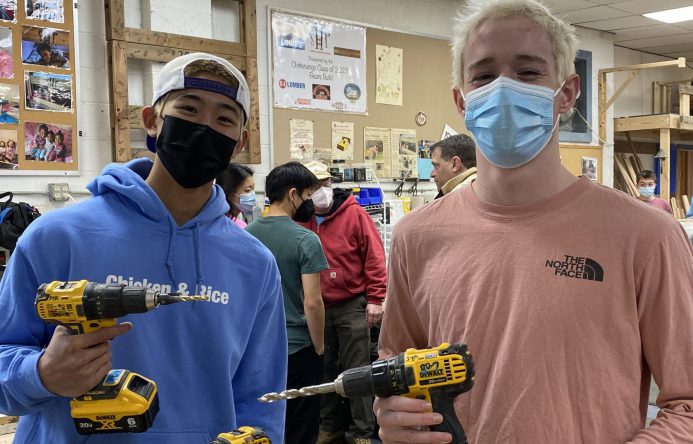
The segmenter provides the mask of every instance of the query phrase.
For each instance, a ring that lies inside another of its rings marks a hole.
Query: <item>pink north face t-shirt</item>
[[[412,211],[395,225],[391,244],[385,312],[379,340],[381,357],[394,356],[409,347],[426,348],[445,342],[468,344],[477,371],[473,389],[455,398],[455,411],[472,444],[693,444],[693,249],[680,224],[669,215],[645,206],[623,193],[582,179],[547,200],[523,206],[499,206],[481,202],[471,186]],[[662,391],[656,401],[661,410],[648,429],[645,424],[651,373]]]

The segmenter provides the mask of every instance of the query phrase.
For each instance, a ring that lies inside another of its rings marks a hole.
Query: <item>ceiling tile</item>
[[[693,42],[687,42],[689,43],[684,43],[664,45],[648,47],[646,52],[658,54],[667,54],[677,52],[683,52],[693,50]]]
[[[579,24],[585,22],[623,17],[633,15],[626,12],[605,6],[598,6],[590,8],[566,12],[561,14],[563,18],[573,24]]]
[[[561,13],[569,11],[584,9],[593,7],[597,6],[595,2],[580,0],[545,0],[543,3],[554,13]]]
[[[656,1],[650,0],[628,0],[610,4],[611,7],[636,14],[640,14],[665,10],[688,6],[692,4],[691,0],[660,0]]]
[[[693,21],[688,21],[684,22],[676,23],[675,25],[678,27],[693,31]]]
[[[633,49],[644,49],[654,47],[678,44],[689,44],[693,49],[693,32],[688,33],[648,38],[637,39],[619,42],[620,44]]]
[[[670,56],[678,58],[679,57],[684,57],[687,59],[687,63],[690,65],[693,61],[693,49],[691,49],[691,50],[683,52],[679,52],[669,53]]]
[[[655,25],[633,28],[622,29],[614,31],[615,35],[614,42],[623,42],[623,41],[656,37],[688,33],[690,30],[670,24],[661,24],[659,25]]]
[[[606,31],[613,31],[618,29],[631,28],[659,24],[662,23],[639,15],[632,15],[632,16],[588,22],[581,23],[580,26]]]

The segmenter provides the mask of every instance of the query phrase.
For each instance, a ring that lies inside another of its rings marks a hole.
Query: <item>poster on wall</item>
[[[354,127],[354,122],[340,122],[332,121],[332,160],[353,160]]]
[[[403,50],[398,48],[376,45],[376,103],[382,104],[402,106],[403,99],[402,76]]]
[[[364,162],[371,165],[373,171],[377,177],[391,177],[391,153],[390,128],[364,127]]]
[[[26,109],[35,110],[66,112],[72,111],[72,83],[70,75],[41,72],[31,72],[27,71],[25,74]]]
[[[417,166],[417,142],[415,130],[399,129],[391,129],[392,176],[396,178],[404,178],[415,177],[418,175]]]
[[[70,55],[69,42],[69,32],[51,28],[46,28],[30,26],[24,26],[22,30],[22,63],[70,69],[69,59]]]
[[[43,20],[58,23],[64,23],[64,11],[63,0],[26,0],[26,15],[27,19],[36,20]]]
[[[313,160],[313,155],[314,151],[313,146],[314,140],[313,125],[313,121],[300,119],[290,119],[290,159],[302,161],[306,161]]]
[[[581,171],[582,175],[588,178],[593,181],[597,181],[598,162],[598,158],[587,157],[583,156],[581,159],[582,166]]]
[[[13,129],[0,129],[0,169],[11,169],[13,170],[18,168],[18,161],[19,155],[17,152],[17,131]]]
[[[5,124],[17,124],[19,121],[19,86],[14,84],[6,84],[0,83],[0,123]]]
[[[73,142],[72,127],[68,125],[36,122],[26,122],[24,125],[24,138],[25,142],[24,153],[24,160],[30,162],[35,163],[52,162],[58,164],[71,164],[76,157],[76,153],[73,153]]]
[[[13,46],[12,32],[11,28],[0,27],[0,78],[5,79],[14,79],[13,60]]]
[[[444,140],[451,136],[456,135],[459,133],[447,124],[445,124],[440,140]]]
[[[0,20],[14,22],[16,21],[16,17],[17,1],[15,0],[0,0]]]
[[[325,165],[329,167],[332,163],[332,149],[329,147],[315,147],[314,149],[313,160],[319,161]]]
[[[366,28],[352,24],[273,11],[272,18],[273,59],[274,63],[273,80],[274,107],[345,112],[367,114],[366,85]]]

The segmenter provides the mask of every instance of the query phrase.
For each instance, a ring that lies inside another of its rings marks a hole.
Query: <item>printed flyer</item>
[[[274,107],[357,113],[367,114],[366,85],[366,29],[360,26],[311,17],[272,11],[273,60],[274,64],[273,79]]]

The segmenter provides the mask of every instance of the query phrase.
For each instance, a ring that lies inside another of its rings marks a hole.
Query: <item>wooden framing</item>
[[[14,423],[18,422],[18,417],[14,416],[0,416],[0,425],[5,425]]]
[[[167,62],[178,56],[193,52],[205,52],[217,55],[230,61],[245,74],[249,87],[251,99],[251,113],[248,124],[249,140],[246,149],[234,159],[238,163],[261,164],[258,94],[256,8],[256,0],[239,0],[241,16],[240,24],[242,42],[238,43],[130,28],[125,26],[125,0],[104,0],[105,4],[107,44],[109,56],[109,69],[113,150],[113,161],[124,162],[132,159],[132,150],[130,144],[130,128],[142,128],[140,113],[142,107],[130,106],[128,102],[128,58],[158,62]]]
[[[683,87],[680,94],[681,112],[677,114],[669,114],[667,109],[665,114],[659,114],[619,118],[614,119],[614,133],[624,132],[632,147],[631,134],[653,139],[659,143],[662,155],[660,159],[660,197],[666,200],[670,199],[670,157],[672,136],[677,140],[688,139],[693,140],[693,119],[690,115],[690,94],[693,93],[693,88],[688,89]],[[606,117],[607,111],[628,85],[642,69],[658,68],[669,66],[675,66],[682,69],[687,67],[685,58],[679,58],[674,60],[609,68],[599,70],[598,80],[599,124],[599,136],[602,140],[606,140]],[[614,93],[612,97],[607,99],[607,73],[632,71],[624,82]],[[663,103],[669,102],[662,91],[653,91],[653,105],[661,108]],[[620,165],[616,162],[617,166],[624,175],[627,165]]]

